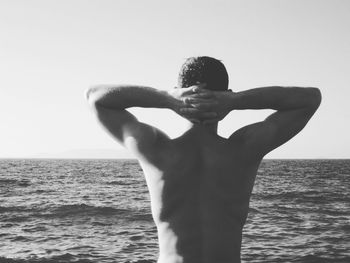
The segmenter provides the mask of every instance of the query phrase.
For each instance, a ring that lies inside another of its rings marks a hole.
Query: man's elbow
[[[311,87],[309,88],[310,94],[310,105],[317,109],[320,105],[322,100],[322,96],[321,92],[319,88]]]
[[[98,93],[99,87],[97,86],[93,86],[87,89],[86,89],[85,93],[85,97],[88,102],[88,103],[92,108],[96,108],[99,104],[99,98]]]
[[[93,87],[89,87],[91,88],[87,88],[84,93],[85,97],[85,99],[89,102],[91,95],[91,94],[93,91]]]

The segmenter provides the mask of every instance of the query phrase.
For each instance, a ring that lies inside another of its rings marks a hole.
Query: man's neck
[[[210,133],[217,134],[218,123],[204,124],[197,124],[190,122],[189,122],[188,126],[188,130],[196,130],[198,129],[205,130]]]

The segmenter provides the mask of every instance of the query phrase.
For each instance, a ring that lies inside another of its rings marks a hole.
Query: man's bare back
[[[189,62],[200,60],[199,68],[185,65],[180,72],[179,88],[168,91],[162,91],[147,87],[130,85],[98,86],[88,90],[87,97],[100,122],[114,138],[132,152],[138,159],[144,171],[151,198],[152,214],[158,230],[159,244],[159,263],[240,263],[242,231],[248,212],[250,198],[259,164],[266,154],[288,141],[302,130],[320,105],[321,93],[317,88],[273,87],[258,88],[236,93],[226,91],[228,84],[226,69],[218,60],[206,57],[198,57]],[[125,109],[131,107],[158,108],[168,108],[190,121],[189,129],[180,137],[172,139],[156,128],[139,121]],[[217,125],[231,110],[272,109],[276,111],[262,121],[248,125],[236,131],[228,139],[217,136]],[[202,67],[208,62],[209,67]]]
[[[141,165],[144,170],[151,197],[153,217],[158,229],[160,252],[159,262],[165,262],[169,263],[176,262],[204,263],[208,262],[239,262],[240,254],[242,229],[248,213],[249,200],[260,159],[250,155],[239,135],[228,140],[211,133],[199,126],[191,129],[180,137],[173,140],[164,140],[157,148],[159,155],[150,162],[142,160]]]

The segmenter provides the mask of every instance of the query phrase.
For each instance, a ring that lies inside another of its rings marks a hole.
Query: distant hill
[[[28,158],[52,158],[75,159],[135,159],[135,157],[126,150],[122,149],[73,149],[65,151],[56,153],[40,153],[33,156],[28,156]]]

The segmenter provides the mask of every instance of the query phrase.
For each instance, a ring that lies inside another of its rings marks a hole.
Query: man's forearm
[[[102,85],[100,86],[96,86],[89,89],[86,94],[88,101],[95,106],[99,106],[112,109],[124,109],[132,107],[162,108],[172,108],[174,103],[174,99],[165,91],[158,90],[153,88],[141,86],[127,85],[118,85],[112,86]]]
[[[230,94],[231,100],[232,110],[253,109],[263,109],[286,110],[290,110],[294,109],[307,107],[314,106],[318,107],[321,100],[321,94],[318,88],[313,88],[285,87],[278,87],[275,86],[271,87],[256,88],[236,93]]]

